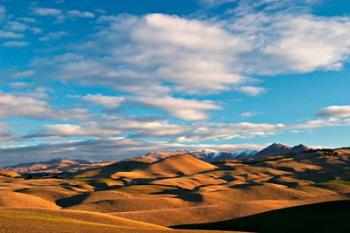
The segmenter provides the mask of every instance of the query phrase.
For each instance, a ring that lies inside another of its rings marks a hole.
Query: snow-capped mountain
[[[205,150],[200,150],[192,152],[191,153],[197,157],[203,160],[208,162],[212,162],[221,161],[229,159],[239,159],[246,158],[252,156],[253,156],[258,152],[255,150],[248,150],[231,152],[225,151],[219,151],[211,150],[203,149]]]

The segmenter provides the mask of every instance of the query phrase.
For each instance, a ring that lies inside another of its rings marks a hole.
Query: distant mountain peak
[[[278,143],[274,143],[272,144],[260,151],[254,156],[259,157],[263,157],[273,155],[283,154],[287,154],[291,151],[291,147],[288,146],[283,144]]]
[[[272,143],[271,145],[266,148],[277,148],[275,147],[282,148],[291,148],[291,147],[284,144],[278,143]]]
[[[303,144],[298,144],[300,145],[294,146],[295,147],[291,148],[291,152],[294,153],[301,153],[307,151],[308,151],[311,149]]]
[[[256,157],[264,157],[272,155],[278,155],[295,154],[302,153],[311,150],[310,148],[302,144],[292,147],[283,144],[277,143],[273,143],[256,154]]]
[[[245,150],[231,152],[227,151],[217,151],[209,149],[201,149],[203,150],[198,150],[190,153],[202,160],[209,162],[214,162],[221,161],[229,159],[241,159],[250,157],[254,156],[257,152],[257,151],[253,149],[249,149]]]

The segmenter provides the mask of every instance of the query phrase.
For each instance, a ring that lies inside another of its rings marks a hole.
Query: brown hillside
[[[183,175],[189,175],[202,172],[213,170],[217,167],[209,163],[205,162],[190,155],[186,154],[182,154],[180,155],[172,156],[161,160],[146,166],[129,171],[125,172],[117,172],[112,175],[112,178],[146,179],[164,178],[171,177],[175,177]]]

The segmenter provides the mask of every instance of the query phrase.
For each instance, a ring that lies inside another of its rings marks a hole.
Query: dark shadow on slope
[[[334,201],[288,208],[280,210],[276,210],[241,218],[233,219],[220,222],[188,225],[175,226],[172,228],[183,229],[195,229],[218,230],[245,231],[251,232],[288,233],[314,232],[321,233],[346,233],[350,232],[350,200],[344,201]]]
[[[190,190],[178,189],[174,189],[170,190],[165,190],[161,192],[154,194],[167,194],[176,195],[176,198],[182,199],[182,200],[190,202],[201,203],[203,200],[203,198],[201,194]]]
[[[89,197],[90,193],[84,193],[82,194],[81,194],[70,197],[57,200],[56,203],[57,205],[63,208],[65,208],[80,204]]]

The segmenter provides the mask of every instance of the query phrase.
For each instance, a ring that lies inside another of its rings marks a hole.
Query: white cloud
[[[24,35],[19,33],[8,31],[6,31],[0,30],[0,38],[3,38],[16,39],[24,37]]]
[[[47,41],[56,40],[61,38],[68,34],[67,32],[63,31],[60,31],[56,32],[51,32],[39,38],[40,41]]]
[[[133,100],[159,108],[181,119],[190,120],[199,120],[207,118],[205,111],[221,108],[211,101],[190,100],[172,97],[174,93],[184,93],[201,95],[230,90],[244,82],[246,78],[233,70],[235,61],[231,58],[248,49],[244,41],[217,26],[197,20],[184,19],[179,17],[159,14],[151,14],[141,17],[126,16],[116,17],[101,17],[100,22],[106,25],[88,42],[77,52],[51,58],[37,60],[33,62],[34,67],[40,66],[40,70],[46,69],[56,78],[65,81],[72,81],[90,85],[101,85],[111,87],[134,94]],[[255,93],[261,91],[254,88]]]
[[[67,14],[69,17],[78,18],[93,18],[96,16],[91,12],[84,11],[86,12],[75,10],[70,10],[72,11],[68,11]]]
[[[28,29],[28,26],[22,23],[14,21],[8,21],[6,27],[8,30],[13,31],[17,31],[22,32]]]
[[[303,130],[319,128],[337,126],[341,126],[344,124],[336,119],[316,119],[314,120],[310,120],[300,124],[297,124],[290,126],[291,131],[292,130]]]
[[[291,13],[278,11],[277,13],[255,12],[249,12],[224,22],[228,30],[242,34],[254,46],[250,52],[240,57],[239,64],[243,73],[263,75],[265,74],[274,75],[282,73],[304,73],[316,70],[335,70],[341,68],[342,64],[347,61],[350,53],[350,33],[348,29],[350,24],[350,17],[320,17],[305,13]]]
[[[222,108],[211,101],[201,101],[186,99],[167,97],[168,96],[160,97],[154,97],[150,96],[148,97],[138,97],[134,98],[135,101],[152,106],[160,108],[166,111],[172,115],[184,120],[202,120],[207,118],[205,111],[212,110],[218,110]]]
[[[55,125],[46,125],[42,136],[59,136],[63,137],[68,136],[85,136],[106,137],[111,137],[120,134],[120,131],[115,130],[106,128],[101,128],[99,127],[95,124],[86,124],[82,126],[78,125],[68,124],[59,124]]]
[[[120,106],[125,100],[125,98],[124,97],[110,96],[106,96],[99,94],[89,94],[87,95],[82,97],[83,100],[96,104],[101,105],[104,107],[109,108],[115,108]]]
[[[3,142],[7,142],[7,143],[12,140],[16,137],[13,132],[10,131],[8,125],[6,123],[0,122],[0,143]]]
[[[27,23],[37,23],[37,20],[33,18],[27,17],[19,17],[21,18],[17,18],[17,20]]]
[[[199,3],[207,7],[214,7],[219,6],[223,4],[234,2],[238,1],[236,0],[198,0]]]
[[[16,72],[11,75],[12,77],[17,78],[21,78],[32,77],[35,73],[35,71],[33,70],[21,70],[23,71]]]
[[[239,115],[244,118],[248,118],[253,117],[259,115],[259,113],[253,112],[244,112]]]
[[[347,60],[350,53],[350,17],[321,17],[312,15],[305,11],[281,11],[282,5],[275,1],[260,1],[250,9],[248,4],[241,1],[234,15],[224,19],[193,19],[161,14],[151,14],[143,16],[103,16],[99,18],[99,31],[90,37],[88,41],[69,53],[57,56],[38,59],[33,61],[33,68],[39,70],[42,76],[49,76],[67,82],[77,82],[81,84],[104,86],[117,89],[130,94],[132,99],[138,102],[159,108],[183,120],[201,120],[208,117],[207,111],[220,109],[218,105],[212,102],[174,97],[197,95],[206,96],[227,91],[239,91],[255,97],[265,92],[264,88],[250,84],[249,76],[260,75],[272,75],[287,73],[309,72],[322,69],[339,69]],[[289,1],[286,5],[296,7],[300,5]],[[259,12],[255,9],[264,8]]]
[[[261,94],[265,92],[265,89],[260,87],[250,86],[243,86],[239,88],[238,89],[238,90],[248,95],[252,96],[256,96]]]
[[[47,8],[37,7],[32,9],[33,14],[37,15],[38,16],[52,16],[56,17],[62,15],[63,12],[59,9],[53,8]]]
[[[46,137],[73,137],[80,136],[101,138],[105,138],[119,136],[126,133],[135,137],[169,137],[175,135],[179,135],[183,133],[187,130],[185,126],[176,124],[172,124],[166,121],[150,119],[119,117],[106,116],[102,117],[98,117],[93,121],[84,122],[81,124],[61,124],[47,125],[42,129],[30,135],[26,136],[27,138]]]
[[[340,106],[335,105],[333,106],[329,106],[322,109],[318,112],[318,115],[324,116],[337,118],[342,117],[349,117],[350,119],[350,105],[346,105]]]
[[[66,120],[71,119],[82,119],[86,118],[88,114],[85,109],[71,108],[73,109],[62,109],[58,110],[54,109],[45,101],[41,99],[36,98],[29,95],[16,95],[12,94],[0,93],[0,118],[20,117],[36,119],[47,119],[45,118],[54,119]]]
[[[177,138],[177,141],[182,142],[198,142],[210,140],[218,141],[219,140],[228,140],[236,138],[248,138],[261,137],[275,134],[287,129],[286,125],[282,124],[271,124],[244,122],[240,122],[238,123],[226,123],[228,124],[220,123],[211,123],[195,125],[192,126],[192,130],[186,135]]]
[[[30,45],[30,43],[25,41],[8,41],[4,43],[3,42],[2,46],[7,47],[15,47],[20,48],[25,47]]]
[[[171,89],[180,92],[199,93],[203,95],[203,91],[217,91],[230,90],[232,86],[237,85],[245,80],[244,77],[234,72],[232,56],[246,50],[247,46],[244,41],[217,27],[201,21],[183,19],[179,17],[156,14],[152,14],[141,17],[122,17],[110,18],[102,17],[101,21],[108,24],[82,49],[88,52],[92,50],[96,56],[85,57],[83,53],[75,56],[66,56],[64,61],[60,60],[61,64],[57,67],[60,79],[79,81],[83,83],[94,83],[107,84],[121,89],[138,85],[151,82],[157,85],[163,85],[169,83]],[[97,80],[95,76],[101,76]]]

